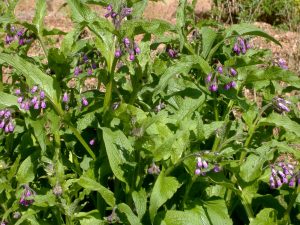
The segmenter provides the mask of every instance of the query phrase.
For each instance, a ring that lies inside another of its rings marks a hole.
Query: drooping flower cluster
[[[233,51],[236,55],[240,55],[241,54],[239,53],[246,54],[247,50],[251,48],[251,47],[248,40],[245,39],[241,37],[238,37],[236,41],[236,42],[233,47]]]
[[[231,78],[232,80],[224,84],[223,85],[224,90],[228,90],[236,87],[236,82],[232,79],[237,76],[237,72],[234,68],[230,67],[231,68],[225,68],[221,65],[218,65],[216,71],[216,72],[208,74],[205,79],[206,84],[208,84],[208,87],[211,92],[216,92],[218,89],[220,85],[219,86],[219,81],[218,76],[225,76]]]
[[[287,63],[285,60],[286,59],[280,58],[279,57],[278,61],[275,62],[278,66],[285,70],[289,69],[288,68]]]
[[[172,46],[167,46],[166,51],[166,52],[170,58],[177,58],[178,56],[178,51],[174,48],[170,47]]]
[[[85,70],[88,76],[93,75],[95,69],[97,69],[97,63],[95,63],[95,61],[89,58],[88,55],[83,53],[78,62],[78,65],[74,68],[74,72],[73,72],[75,77],[80,76],[78,75],[82,74]]]
[[[18,30],[14,26],[10,26],[10,28],[6,31],[8,31],[6,36],[5,39],[5,43],[8,45],[15,41],[17,41],[20,47],[21,46],[27,44],[33,41],[33,38],[27,35],[27,32],[22,28]]]
[[[0,129],[1,129],[6,133],[12,133],[14,131],[15,127],[14,125],[11,111],[8,109],[4,109],[0,111]]]
[[[147,174],[158,175],[160,173],[160,169],[159,166],[158,166],[153,162],[150,167],[149,167],[147,171],[149,173]]]
[[[106,218],[106,219],[109,224],[116,223],[120,223],[120,221],[121,221],[116,212],[116,208],[113,208],[112,213],[107,217]]]
[[[197,157],[196,167],[195,171],[195,175],[201,175],[205,176],[207,172],[211,171],[215,172],[219,172],[221,169],[219,165],[218,163],[217,165],[217,163],[212,166],[209,166],[209,165],[208,161],[201,158],[202,157]]]
[[[104,16],[107,18],[111,17],[114,25],[115,25],[116,29],[119,29],[121,24],[122,20],[128,16],[131,15],[132,11],[132,8],[125,7],[121,8],[119,12],[114,11],[114,10],[111,4],[109,4],[106,8],[107,11],[106,12]]]
[[[281,187],[283,184],[287,184],[291,187],[294,187],[297,180],[298,185],[300,185],[300,172],[298,171],[296,171],[295,166],[290,163],[282,162],[278,162],[278,163],[270,165],[271,173],[270,179],[269,180],[270,184],[270,188],[273,189]]]
[[[273,106],[275,109],[275,110],[279,112],[279,113],[290,112],[290,110],[288,106],[289,104],[290,106],[291,102],[279,97],[276,97],[272,100]]]
[[[64,92],[63,96],[62,97],[62,101],[64,106],[66,110],[69,110],[70,96],[68,93],[69,92]],[[81,101],[81,106],[86,107],[84,106],[88,106],[89,102],[88,101],[85,97],[81,97],[80,103]]]
[[[20,204],[27,207],[27,206],[31,205],[34,201],[33,197],[37,194],[27,185],[24,185],[24,189],[19,202]]]
[[[21,109],[23,109],[27,111],[30,110],[31,107],[36,110],[43,109],[45,109],[47,105],[46,104],[45,97],[45,93],[44,91],[39,89],[37,85],[36,85],[32,87],[29,92],[25,93],[25,92],[22,93],[21,89],[16,89],[15,93],[18,97],[18,100],[17,100],[19,104]]]
[[[130,39],[126,37],[125,37],[122,42],[116,50],[115,52],[115,56],[116,58],[120,58],[123,55],[127,53],[128,53],[129,57],[128,56],[129,61],[134,61],[136,56],[136,55],[140,54],[141,51],[139,47],[136,42],[128,40]]]

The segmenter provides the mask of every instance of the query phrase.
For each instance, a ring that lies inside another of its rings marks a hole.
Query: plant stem
[[[47,59],[48,56],[48,52],[46,47],[41,37],[38,37],[38,39],[40,43],[44,53]]]
[[[198,176],[194,175],[187,185],[183,199],[181,205],[182,210],[184,210],[184,206],[187,199],[190,191],[193,185],[197,178],[197,177]]]
[[[293,206],[296,200],[298,195],[300,192],[300,187],[298,184],[298,187],[294,190],[290,199],[290,201],[286,210],[284,214],[284,218],[289,221],[287,222],[290,224],[291,224],[290,213]]]

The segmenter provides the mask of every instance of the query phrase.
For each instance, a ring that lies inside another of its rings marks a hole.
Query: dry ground
[[[256,46],[263,48],[270,48],[274,54],[275,58],[280,57],[284,58],[288,63],[290,69],[300,74],[300,32],[289,32],[278,30],[267,24],[263,23],[256,23],[256,25],[274,37],[282,43],[282,48],[274,44],[261,39],[256,39]],[[62,7],[66,0],[47,0],[47,15],[45,19],[46,25],[50,28],[58,28],[64,31],[69,31],[72,27],[72,23],[69,17],[69,12],[67,7]],[[175,19],[176,11],[176,7],[178,3],[178,0],[164,0],[164,2],[150,2],[145,12],[145,17],[150,19],[157,18],[167,20],[173,23],[177,20]],[[15,13],[19,19],[29,21],[32,19],[34,14],[35,0],[20,0]],[[212,5],[212,0],[200,0],[195,9],[195,10],[198,15],[204,14],[210,10]],[[99,14],[103,14],[103,9],[97,7],[93,7]],[[39,49],[37,45],[31,52],[33,54],[37,53]]]

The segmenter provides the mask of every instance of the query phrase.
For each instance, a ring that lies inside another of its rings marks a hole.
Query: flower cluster
[[[295,171],[295,167],[292,164],[284,162],[278,162],[280,163],[270,165],[271,171],[271,175],[269,180],[270,184],[270,188],[273,189],[281,187],[283,184],[287,184],[291,187],[294,187],[297,179],[298,186],[299,184],[300,186],[300,173]]]
[[[290,112],[290,110],[288,106],[289,104],[290,106],[291,102],[279,97],[275,97],[272,101],[274,107],[276,111],[281,112],[279,113]]]
[[[0,129],[4,130],[5,133],[11,133],[13,132],[15,128],[14,124],[12,120],[12,114],[10,110],[9,109],[5,109],[0,111]]]
[[[129,55],[129,59],[130,61],[134,61],[136,55],[140,54],[141,51],[137,43],[133,42],[130,41],[129,38],[125,37],[120,45],[116,50],[115,53],[115,57],[118,58],[119,58],[124,54],[128,53]]]
[[[22,28],[18,30],[13,26],[11,26],[5,38],[5,42],[6,44],[10,44],[14,41],[18,41],[18,44],[21,46],[26,44],[32,42],[32,37],[27,36],[27,35],[23,28]]]
[[[212,92],[216,92],[217,91],[219,86],[218,81],[219,81],[218,76],[220,76],[224,75],[228,77],[233,78],[237,76],[237,71],[233,68],[223,68],[223,66],[221,65],[219,65],[216,70],[218,70],[214,73],[210,73],[206,76],[205,81],[209,86],[209,90]],[[236,83],[233,79],[229,82],[224,84],[223,86],[224,90],[228,90],[236,87]]]
[[[79,76],[85,70],[87,73],[87,75],[91,75],[93,74],[93,70],[97,69],[98,66],[97,65],[93,60],[89,59],[88,55],[84,54],[83,54],[81,58],[81,60],[79,60],[78,64],[74,69],[74,76]]]
[[[63,96],[62,97],[62,102],[64,103],[65,107],[66,110],[70,109],[69,108],[70,97],[68,93],[69,92],[64,92]],[[85,97],[82,97],[81,100],[81,105],[84,106],[88,106],[89,102],[88,101]]]
[[[167,46],[166,51],[166,52],[170,58],[177,58],[178,56],[178,51],[170,46]]]
[[[30,205],[35,201],[31,198],[37,194],[27,185],[24,185],[24,190],[21,196],[19,203],[22,205],[27,207],[28,206]]]
[[[275,62],[278,66],[285,70],[289,69],[288,68],[287,63],[283,58],[279,58],[277,62]]]
[[[147,169],[148,174],[157,175],[160,173],[160,169],[159,166],[157,166],[153,161],[152,165],[148,168],[148,171]]]
[[[247,40],[242,38],[243,37],[238,37],[236,41],[236,42],[233,47],[233,51],[236,55],[240,55],[240,53],[245,54],[246,54],[247,50],[251,48],[251,47],[248,41]]]
[[[121,24],[122,20],[128,16],[131,15],[132,11],[132,9],[127,7],[124,7],[120,9],[120,12],[115,12],[111,4],[107,6],[106,9],[107,10],[104,16],[107,18],[111,17],[114,25],[115,25],[116,29],[119,29]]]
[[[16,89],[15,93],[18,97],[19,96],[17,101],[18,101],[19,104],[21,109],[28,110],[26,111],[30,110],[30,107],[33,107],[35,110],[44,109],[46,108],[45,96],[45,92],[43,90],[39,90],[38,86],[34,85],[30,90],[30,93],[25,96],[25,94],[22,94],[21,89]]]
[[[221,169],[219,165],[220,164],[214,164],[214,166],[210,168],[210,167],[207,161],[201,158],[202,157],[197,157],[196,169],[195,170],[195,175],[201,175],[205,176],[207,171],[219,172]]]

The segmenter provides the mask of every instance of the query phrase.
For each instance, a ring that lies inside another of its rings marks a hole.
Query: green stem
[[[291,197],[287,208],[284,214],[284,218],[289,222],[290,225],[291,223],[290,215],[291,209],[292,209],[295,202],[297,198],[299,193],[300,193],[300,188],[299,184],[297,188],[295,188],[295,190],[293,192]]]
[[[217,103],[216,93],[214,93],[214,97],[213,104],[214,109],[215,121],[219,121],[219,113]],[[215,139],[213,144],[212,151],[213,152],[217,150],[220,142],[221,141],[220,137],[217,136],[219,135],[215,135]]]
[[[48,52],[46,47],[41,37],[38,37],[38,39],[40,43],[44,53],[47,59],[48,56]]]
[[[195,174],[189,182],[186,188],[185,192],[181,205],[182,210],[184,210],[184,206],[187,199],[190,191],[193,185],[197,178],[197,177]]]
[[[252,218],[253,220],[255,216],[254,217],[254,213],[252,209],[251,205],[248,200],[246,196],[244,196],[242,192],[241,192],[240,196],[242,201],[242,203],[245,209],[247,215],[251,223]]]
[[[89,146],[85,141],[77,129],[69,122],[68,124],[70,128],[76,137],[80,142],[89,154],[95,161],[96,159],[96,157],[92,150]]]

